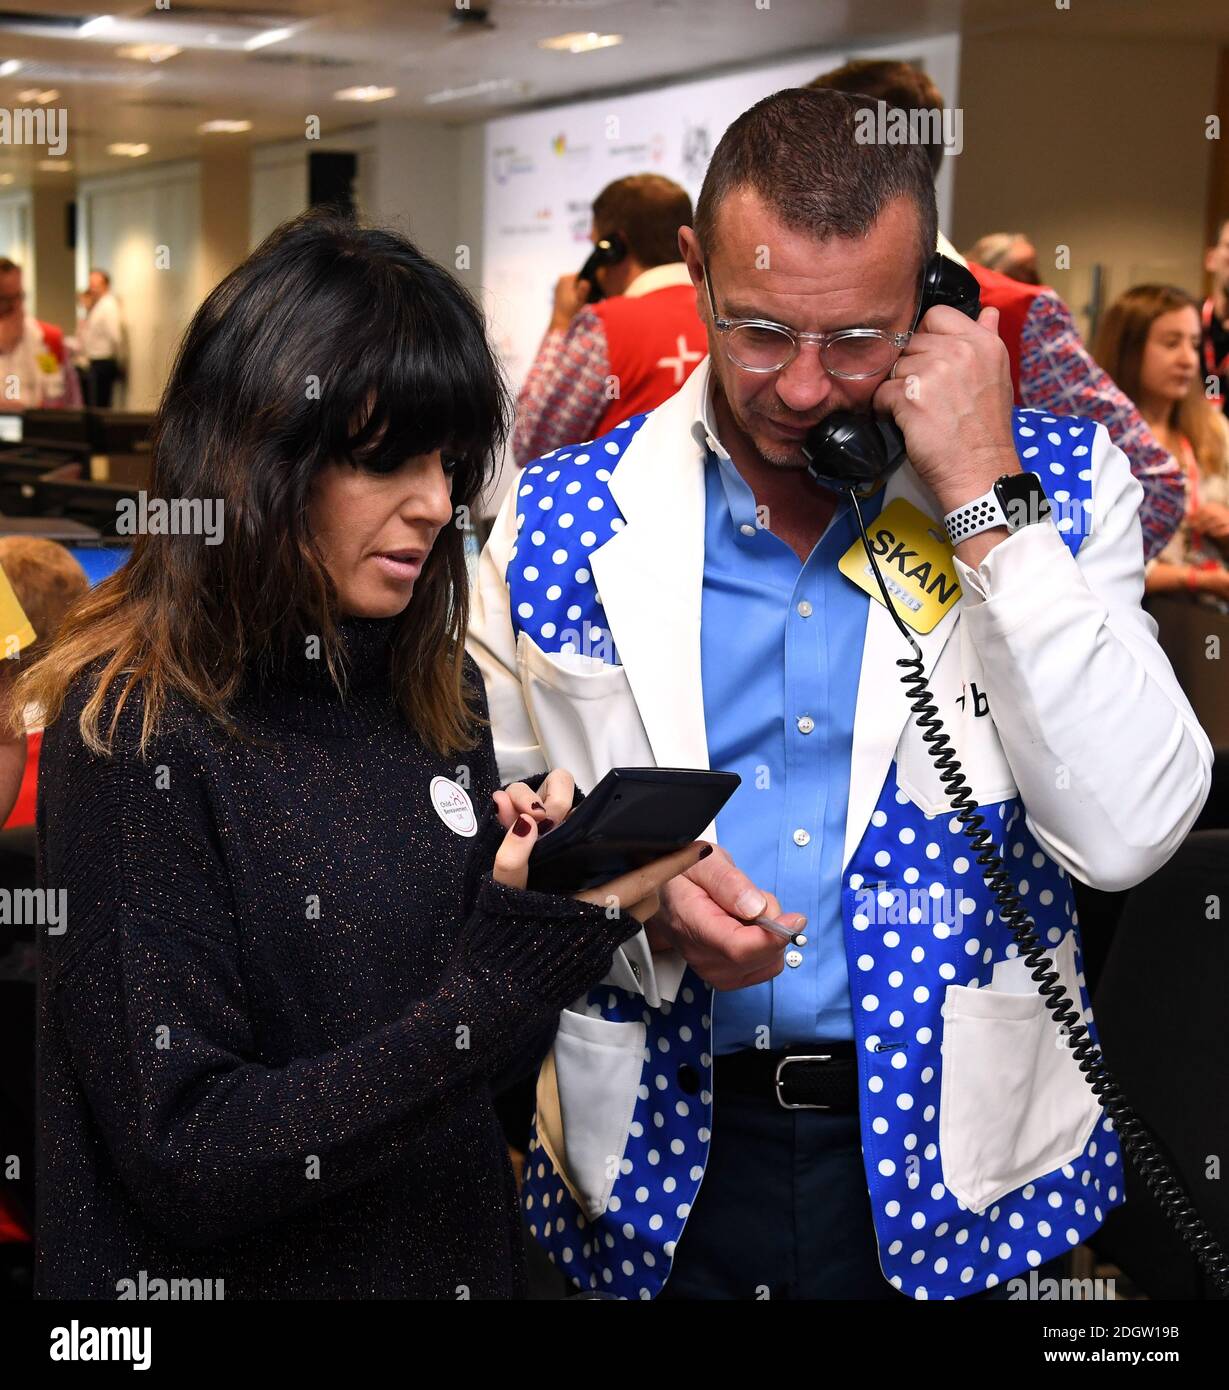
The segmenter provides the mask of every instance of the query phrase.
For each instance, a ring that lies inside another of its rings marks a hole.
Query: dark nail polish
[[[545,810],[544,805],[539,801],[534,801],[531,805],[531,809],[540,810]]]
[[[513,832],[517,835],[522,837],[529,834],[532,828],[532,821],[527,817],[521,814],[517,819],[513,827]]]
[[[699,855],[699,859],[703,859],[712,853],[713,847],[711,844],[705,844],[701,850]]]
[[[544,834],[553,829],[556,823],[552,819],[546,818],[539,822],[539,833]]]

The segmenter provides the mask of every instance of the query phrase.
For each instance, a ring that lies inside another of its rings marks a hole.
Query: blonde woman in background
[[[1145,585],[1147,594],[1189,594],[1200,602],[1229,607],[1229,432],[1225,417],[1206,399],[1200,368],[1201,327],[1198,306],[1182,289],[1161,285],[1139,285],[1123,293],[1108,310],[1100,330],[1095,356],[1125,394],[1131,398],[1162,445],[1170,451],[1185,472],[1187,501],[1184,518],[1172,540],[1147,567]]]

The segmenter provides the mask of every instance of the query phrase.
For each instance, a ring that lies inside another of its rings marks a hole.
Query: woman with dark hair
[[[309,214],[278,230],[207,298],[186,333],[158,414],[149,513],[191,519],[218,505],[223,523],[202,534],[142,534],[128,563],[75,607],[49,655],[23,676],[18,701],[39,705],[46,719],[38,818],[43,887],[64,903],[63,924],[44,933],[40,985],[39,1294],[112,1299],[154,1280],[187,1280],[210,1297],[504,1297],[524,1292],[514,1184],[491,1101],[493,1087],[539,1060],[559,1010],[602,978],[616,949],[656,907],[656,887],[700,858],[699,844],[574,899],[525,890],[528,851],[573,805],[569,774],[499,790],[480,681],[462,646],[467,610],[462,531],[452,522],[477,500],[506,427],[506,396],[475,305],[453,279],[399,236]]]

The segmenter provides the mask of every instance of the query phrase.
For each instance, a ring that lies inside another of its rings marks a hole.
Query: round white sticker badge
[[[433,806],[443,822],[457,834],[468,837],[475,836],[477,829],[477,820],[471,800],[465,790],[456,782],[441,776],[436,776],[430,782],[430,794]]]

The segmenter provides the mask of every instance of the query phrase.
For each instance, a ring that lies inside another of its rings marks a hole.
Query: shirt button
[[[742,535],[749,537],[756,535],[756,527],[750,524],[742,524],[739,529]]]
[[[803,956],[800,951],[792,949],[786,953],[785,958],[786,964],[794,968],[798,967],[803,962]]]
[[[797,727],[800,733],[806,735],[812,733],[815,727],[815,722],[810,716],[802,716],[797,719]]]
[[[809,834],[805,829],[800,828],[793,831],[793,839],[796,845],[800,846],[805,846],[809,843],[811,838]]]
[[[801,617],[806,618],[812,615],[813,611],[813,606],[808,600],[802,600],[797,605],[796,611]]]

